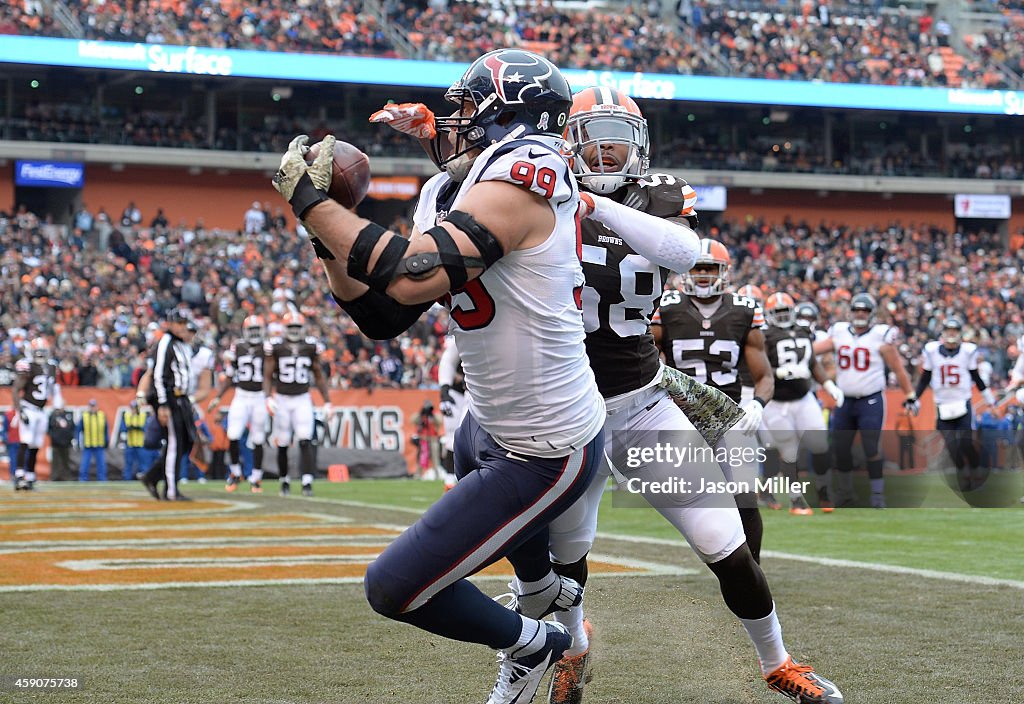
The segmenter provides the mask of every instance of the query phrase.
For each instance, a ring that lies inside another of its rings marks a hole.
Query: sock
[[[874,478],[870,480],[871,493],[876,494],[884,494],[884,479],[880,478]]]
[[[240,464],[229,464],[229,470],[232,477],[239,478],[242,476],[242,470]]]
[[[36,478],[36,473],[33,471],[26,472],[25,479],[28,482],[35,482],[37,477]]]
[[[240,443],[238,439],[229,441],[229,459],[232,467],[240,466]]]
[[[823,489],[831,491],[831,469],[827,469],[823,472],[815,475],[816,486],[819,491]]]
[[[774,604],[772,610],[768,616],[758,619],[739,619],[753,644],[757,653],[762,674],[766,676],[785,663],[789,655],[783,642],[781,627]]]
[[[546,643],[547,629],[541,621],[521,616],[522,622],[522,630],[516,643],[503,650],[510,657],[518,659],[534,654],[540,651]]]
[[[523,581],[518,578],[514,579],[514,586],[522,613],[534,616],[539,618],[544,610],[558,597],[561,587],[560,579],[549,569],[548,574],[539,580],[533,581]]]
[[[262,467],[263,461],[264,452],[264,448],[263,444],[258,444],[253,447],[253,467]]]
[[[251,472],[250,478],[249,482],[254,484],[260,482],[262,478],[263,474],[263,470],[254,468]]]
[[[573,637],[573,643],[572,647],[565,651],[564,656],[569,657],[579,655],[587,651],[589,647],[589,640],[583,625],[584,614],[582,605],[570,608],[568,611],[557,612],[553,615],[555,620],[559,623],[565,626]]]
[[[302,474],[302,486],[308,486],[313,484],[314,478],[314,474]]]
[[[288,456],[288,447],[282,447],[278,449],[278,457],[277,459],[279,476],[282,480],[288,477],[289,473]]]
[[[281,477],[280,478],[280,484],[283,485],[290,485],[290,480],[287,476],[283,476]]]

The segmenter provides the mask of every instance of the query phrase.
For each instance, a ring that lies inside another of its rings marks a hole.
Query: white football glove
[[[833,398],[836,408],[840,408],[843,404],[845,400],[845,396],[841,389],[831,380],[826,380],[823,385],[824,390]]]
[[[903,403],[903,408],[913,416],[915,417],[919,414],[920,408],[920,403],[916,397],[907,397]]]
[[[982,393],[982,396],[985,403],[990,406],[996,406],[996,401],[995,395],[990,388],[986,388]]]
[[[266,407],[269,415],[273,417],[276,413],[278,409],[278,403],[274,397],[268,397],[266,401]]]
[[[755,400],[751,400],[742,406],[743,416],[735,425],[734,429],[747,436],[753,436],[759,429],[762,421],[763,413],[763,408],[759,402]]]
[[[432,139],[436,136],[435,117],[431,110],[421,103],[389,103],[371,115],[368,121],[376,123],[385,123],[397,131],[421,139]]]

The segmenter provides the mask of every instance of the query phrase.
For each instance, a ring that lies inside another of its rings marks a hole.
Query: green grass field
[[[43,516],[28,511],[20,496],[0,497],[0,529],[18,529],[0,544],[0,675],[83,678],[82,692],[0,693],[0,702],[205,703],[484,702],[496,671],[492,653],[483,648],[452,643],[376,616],[367,606],[359,583],[182,586],[177,588],[13,591],[4,585],[3,560],[26,549],[64,550],[76,536],[52,533],[68,521],[96,521],[93,514],[65,515],[64,502],[88,500],[117,514],[122,499],[143,497],[134,485],[43,487],[31,500],[46,502]],[[784,512],[765,512],[765,571],[770,580],[790,651],[841,685],[849,704],[1024,702],[1024,509],[940,508],[841,511],[795,518]],[[770,703],[787,701],[769,692],[759,678],[753,650],[735,619],[722,605],[715,580],[668,525],[650,509],[614,507],[610,492],[604,501],[594,554],[683,568],[682,573],[636,576],[594,575],[588,585],[587,605],[597,632],[593,647],[595,675],[585,700],[594,704]],[[272,482],[263,496],[226,495],[219,485],[189,486],[184,490],[196,499],[231,499],[232,515],[265,522],[287,513],[283,526],[315,520],[406,526],[441,493],[437,482],[361,481],[344,484],[318,483],[315,500],[277,497]],[[289,539],[272,526],[248,530],[231,523],[195,531],[194,541],[210,548],[213,562],[232,545],[256,537],[262,545],[322,544],[319,538]],[[131,532],[109,531],[88,536],[131,543]],[[155,501],[130,520],[140,526],[157,515]],[[478,582],[489,593],[505,592],[503,580],[491,578]],[[165,547],[191,544],[187,537],[169,539]]]

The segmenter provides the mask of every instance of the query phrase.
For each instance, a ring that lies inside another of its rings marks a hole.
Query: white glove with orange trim
[[[397,131],[407,134],[420,139],[432,139],[436,136],[435,117],[431,110],[421,103],[388,103],[369,117],[370,122],[387,124]]]
[[[266,407],[269,415],[272,417],[275,415],[278,409],[278,403],[274,397],[268,397],[266,400]]]

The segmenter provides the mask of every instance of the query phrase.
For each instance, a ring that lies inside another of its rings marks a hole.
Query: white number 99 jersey
[[[575,181],[559,151],[561,139],[535,136],[491,145],[476,158],[470,172],[450,201],[451,180],[440,174],[425,185],[413,219],[418,231],[425,232],[436,225],[480,181],[504,181],[524,188],[543,198],[554,214],[554,228],[546,241],[532,248],[510,252],[444,302],[451,310],[451,330],[457,342],[469,395],[469,409],[481,427],[506,449],[540,457],[562,457],[595,438],[604,422],[604,404],[591,371],[585,349],[581,294],[584,281],[581,260],[581,242],[576,218],[579,199]]]
[[[885,371],[885,363],[879,351],[884,344],[894,345],[898,335],[897,329],[885,324],[873,324],[868,331],[859,335],[855,334],[850,323],[842,322],[832,325],[827,336],[832,339],[835,355],[837,373],[836,382],[845,395],[856,398],[873,395],[884,390],[886,386]]]

